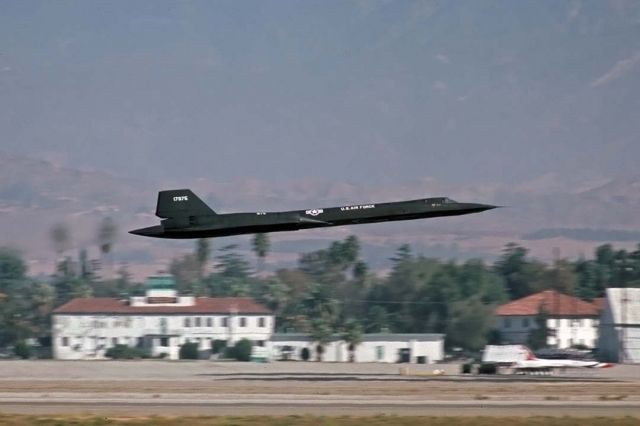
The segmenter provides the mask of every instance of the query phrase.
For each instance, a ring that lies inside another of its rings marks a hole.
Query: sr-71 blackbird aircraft
[[[264,212],[217,214],[189,189],[160,191],[158,197],[156,215],[162,219],[159,225],[133,230],[129,232],[136,235],[160,238],[178,239],[220,237],[233,235],[288,231],[324,227],[427,218],[445,216],[454,216],[481,212],[498,207],[492,205],[469,203],[460,203],[447,198],[432,198],[376,204],[363,204],[324,208],[278,212]]]

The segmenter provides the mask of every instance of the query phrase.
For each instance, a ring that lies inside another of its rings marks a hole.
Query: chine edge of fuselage
[[[463,215],[492,209],[498,207],[484,204],[450,202],[441,202],[446,198],[427,198],[374,204],[362,204],[348,206],[278,212],[247,212],[222,214],[210,217],[213,224],[216,218],[249,218],[257,216],[264,218],[273,217],[291,217],[288,221],[277,223],[265,223],[259,224],[248,222],[239,226],[221,227],[214,227],[207,225],[202,225],[195,227],[168,229],[161,225],[137,229],[129,232],[132,234],[158,238],[173,239],[184,239],[218,237],[251,234],[265,232],[281,232],[332,226],[343,226],[384,222],[421,219],[439,217]],[[301,218],[314,219],[315,222],[302,222]],[[424,208],[415,208],[424,204]],[[401,209],[393,212],[394,208]],[[379,212],[386,209],[386,213]],[[331,218],[324,221],[327,216]]]

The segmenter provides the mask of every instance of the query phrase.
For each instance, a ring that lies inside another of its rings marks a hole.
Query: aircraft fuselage
[[[317,208],[279,212],[263,212],[216,214],[191,214],[188,208],[171,215],[155,213],[164,218],[159,225],[130,231],[132,234],[160,238],[180,239],[218,237],[235,235],[287,231],[316,228],[393,221],[419,219],[446,216],[454,216],[475,213],[495,208],[497,206],[469,203],[459,203],[446,198],[428,198],[423,199],[395,202],[347,205],[339,207]],[[193,197],[200,202],[191,192],[185,196],[173,196],[168,199],[180,204],[182,197]],[[160,212],[160,198],[158,210]]]

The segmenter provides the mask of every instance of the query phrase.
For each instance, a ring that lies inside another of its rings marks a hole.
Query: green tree
[[[389,329],[389,315],[387,311],[383,306],[377,305],[370,305],[368,311],[365,324],[367,334],[368,333],[379,333]]]
[[[598,267],[594,261],[585,259],[581,257],[573,264],[576,280],[575,295],[582,299],[591,300],[599,296],[598,294],[597,283]]]
[[[412,261],[413,257],[411,246],[408,244],[403,244],[398,248],[394,257],[390,259],[395,265],[408,261]]]
[[[14,350],[14,354],[18,357],[22,359],[29,359],[31,356],[32,352],[31,348],[27,343],[25,340],[19,340],[15,345]]]
[[[541,306],[537,315],[535,319],[536,328],[531,331],[528,338],[528,344],[533,350],[538,349],[546,347],[548,343],[548,338],[550,337],[551,333],[547,325],[547,321],[548,315],[544,307]]]
[[[316,342],[316,358],[318,362],[322,362],[325,349],[325,347],[331,340],[333,332],[331,325],[323,318],[314,318],[311,322],[311,331],[310,336],[313,341]]]
[[[8,293],[14,290],[22,284],[26,277],[27,267],[21,255],[18,251],[8,248],[4,248],[0,247],[0,292],[4,293]]]
[[[277,276],[273,276],[262,279],[255,280],[252,289],[252,297],[261,303],[265,305],[275,313],[277,319],[279,320],[286,306],[290,300],[289,289],[283,281],[279,280]]]
[[[604,295],[606,289],[613,284],[615,264],[615,253],[611,244],[606,244],[597,247],[595,253],[595,262],[597,266],[596,270],[597,275],[596,284],[596,291],[599,296]]]
[[[27,338],[36,337],[46,340],[50,333],[50,313],[54,305],[55,295],[52,286],[46,283],[35,282],[27,277],[27,268],[21,254],[14,250],[6,248],[0,248],[0,292],[3,296],[0,302],[0,347],[5,347]]]
[[[545,271],[544,280],[546,283],[546,287],[565,294],[574,294],[576,287],[576,283],[575,266],[565,259],[556,259],[553,264],[553,266]]]
[[[220,253],[216,258],[215,273],[210,276],[208,280],[209,289],[211,294],[217,296],[251,296],[253,280],[250,274],[250,266],[246,259],[235,251],[237,247],[236,245],[229,245],[219,249]]]
[[[502,255],[495,264],[494,268],[499,275],[503,277],[506,285],[507,291],[511,300],[518,299],[533,293],[538,290],[544,273],[544,265],[538,262],[527,259],[528,250],[513,243],[509,243],[505,248]]]
[[[469,350],[476,351],[482,349],[486,344],[494,323],[494,318],[493,313],[495,306],[482,303],[480,296],[476,295],[468,300],[453,302],[450,309],[450,314],[447,325],[447,342],[449,346],[459,346]]]
[[[367,263],[363,261],[357,261],[354,265],[353,270],[353,274],[354,278],[357,282],[361,284],[364,283],[367,277],[369,270]]]
[[[128,346],[123,344],[118,344],[106,350],[105,357],[113,359],[138,359],[143,358],[148,356],[146,352],[142,349]]]
[[[194,360],[199,358],[199,348],[198,343],[192,342],[186,342],[180,346],[179,355],[180,359],[187,359]]]
[[[227,346],[227,340],[216,339],[212,341],[211,352],[213,354],[219,354],[224,352]]]
[[[311,290],[307,298],[303,302],[303,306],[305,309],[305,313],[309,319],[316,319],[320,320],[331,328],[333,328],[338,320],[340,307],[339,302],[332,297],[330,289],[320,284],[316,284]]]
[[[43,282],[33,282],[25,287],[25,294],[27,310],[24,314],[25,318],[30,323],[31,335],[38,338],[42,341],[47,339],[51,334],[51,313],[54,307],[56,296],[54,287],[50,284]]]
[[[299,264],[299,269],[309,275],[315,282],[334,287],[338,287],[347,280],[347,274],[354,266],[358,261],[360,246],[358,239],[354,236],[349,236],[343,241],[335,241],[331,243],[328,249],[320,250],[304,254],[300,257]]]
[[[56,273],[53,280],[57,298],[56,305],[60,305],[74,298],[88,297],[92,295],[91,279],[88,277],[82,277],[79,268],[79,263],[68,257],[66,257],[58,263]]]
[[[348,344],[349,356],[349,362],[355,362],[355,352],[358,345],[362,342],[363,336],[363,330],[361,324],[355,320],[350,318],[345,325],[345,329],[342,335],[342,339]]]
[[[401,248],[395,259],[392,271],[384,285],[375,289],[370,299],[383,301],[392,301],[393,303],[386,305],[393,331],[404,332],[424,332],[427,318],[436,310],[442,318],[446,315],[444,302],[448,299],[447,290],[453,288],[453,279],[441,263],[433,259],[409,256],[405,250]]]
[[[235,343],[233,350],[233,356],[236,360],[246,362],[250,361],[251,357],[253,344],[249,339],[243,338]]]

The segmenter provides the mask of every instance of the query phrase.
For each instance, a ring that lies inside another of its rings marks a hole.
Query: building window
[[[208,327],[212,327],[213,325],[213,319],[211,317],[207,317],[206,322],[206,326]]]
[[[222,327],[228,327],[228,317],[223,317],[222,320]]]
[[[528,328],[529,326],[529,318],[523,318],[522,321],[522,327],[524,328]]]
[[[195,327],[200,327],[201,325],[201,317],[196,317],[195,320]]]
[[[165,337],[161,338],[160,339],[160,345],[158,346],[164,347],[168,347],[169,345],[169,338]]]
[[[69,346],[69,338],[67,337],[62,337],[62,341],[61,344],[64,348],[65,347]]]
[[[242,327],[246,327],[247,320],[246,317],[241,317],[240,320],[240,325],[238,326]]]
[[[506,328],[510,328],[511,326],[511,319],[507,317],[503,318],[503,327]]]
[[[266,322],[264,317],[260,317],[258,322],[259,322],[258,326],[261,328],[264,328]]]
[[[112,337],[112,345],[114,346],[118,344],[118,338],[114,337],[113,339]]]
[[[191,327],[191,318],[188,317],[184,319],[184,327]]]
[[[265,345],[265,341],[263,340],[260,340],[256,341],[257,346],[262,347],[266,346]]]

